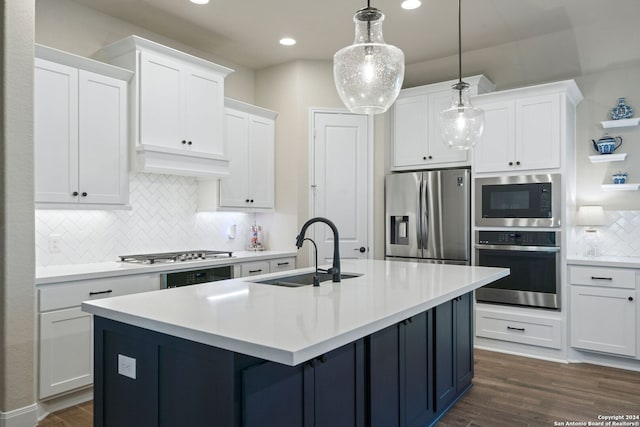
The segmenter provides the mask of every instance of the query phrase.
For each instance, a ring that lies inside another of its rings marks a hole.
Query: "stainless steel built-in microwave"
[[[477,178],[475,182],[475,222],[477,226],[510,226],[533,227],[559,227],[561,218],[561,193],[560,184],[561,178],[559,174],[540,174],[534,175],[510,176],[487,178]]]

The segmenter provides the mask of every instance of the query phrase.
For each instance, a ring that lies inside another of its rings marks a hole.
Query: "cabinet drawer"
[[[269,261],[258,261],[243,263],[241,266],[241,272],[242,277],[265,274],[270,272],[269,267]]]
[[[290,270],[295,269],[296,261],[296,257],[290,257],[286,258],[272,260],[269,261],[270,269],[271,273]]]
[[[613,287],[631,289],[635,289],[636,285],[635,275],[636,276],[635,270],[631,269],[590,267],[570,266],[569,271],[571,284],[605,287]]]
[[[562,345],[561,332],[561,319],[543,318],[482,309],[478,308],[476,311],[476,336],[538,346],[560,349]]]
[[[136,275],[115,277],[84,280],[55,284],[43,285],[39,290],[39,311],[43,312],[46,311],[78,306],[83,301],[150,291],[160,289],[160,281],[159,274],[140,274]]]

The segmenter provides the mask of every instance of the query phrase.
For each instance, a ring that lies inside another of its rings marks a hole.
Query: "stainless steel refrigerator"
[[[385,206],[386,258],[390,259],[466,265],[470,265],[470,169],[448,169],[432,171],[397,173],[385,176]]]

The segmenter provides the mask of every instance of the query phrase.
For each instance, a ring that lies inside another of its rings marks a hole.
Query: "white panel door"
[[[515,120],[517,124],[516,133],[516,165],[519,161],[518,169],[533,169],[560,168],[560,107],[559,94],[541,96],[516,100],[516,115]]]
[[[250,196],[250,207],[255,208],[274,208],[274,202],[275,151],[274,130],[275,125],[273,120],[251,115],[249,117],[249,149],[250,167],[248,168]]]
[[[480,142],[474,147],[473,162],[475,172],[488,172],[513,170],[515,154],[514,150],[515,144],[515,131],[514,126],[515,120],[514,101],[507,101],[481,105],[478,106],[484,110],[485,116],[485,121],[483,134]]]
[[[636,291],[632,289],[613,289],[588,286],[571,286],[571,308],[570,312],[571,330],[571,346],[578,348],[629,356],[636,356],[636,351],[637,328],[636,323]]]
[[[368,157],[369,153],[368,116],[352,114],[323,113],[314,113],[314,139],[312,157],[313,175],[311,181],[312,217],[322,216],[334,222],[339,232],[340,243],[339,250],[342,259],[357,258],[368,258],[368,196],[369,192],[368,177]],[[332,261],[333,251],[333,235],[330,228],[324,224],[313,224],[313,238],[318,246],[318,258],[320,263]]]
[[[226,146],[226,151],[229,157],[229,176],[220,179],[220,206],[227,207],[248,207],[249,191],[248,175],[247,172],[249,168],[249,145],[248,124],[249,116],[247,113],[231,109],[225,109],[225,120],[224,139]]]
[[[185,126],[187,142],[187,148],[192,151],[202,152],[221,157],[225,157],[223,134],[223,118],[224,101],[223,90],[224,78],[215,74],[191,70],[185,70],[184,74],[186,91],[185,108]]]
[[[127,91],[127,82],[82,70],[79,71],[79,118],[79,128],[80,142],[79,149],[80,203],[127,204],[128,195],[127,152]]]
[[[80,307],[49,312],[40,314],[40,374],[39,397],[43,398],[91,384],[93,380],[93,330],[92,315],[81,311]]]
[[[141,76],[138,77],[140,84],[140,133],[139,137],[140,143],[175,149],[184,149],[186,142],[186,137],[184,133],[183,104],[183,79],[181,65],[162,57],[158,57],[141,52],[140,61]]]
[[[35,200],[39,202],[52,202],[75,203],[78,199],[78,69],[36,58],[35,63],[34,90]]]
[[[429,161],[427,144],[428,138],[428,97],[425,95],[416,96],[398,99],[393,106],[394,110],[393,143],[393,166],[409,166],[425,164]]]

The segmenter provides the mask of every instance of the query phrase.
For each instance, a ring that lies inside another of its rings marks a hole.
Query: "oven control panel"
[[[557,246],[558,231],[520,231],[502,230],[500,231],[477,231],[477,238],[476,240],[478,244],[503,245],[534,246]]]

